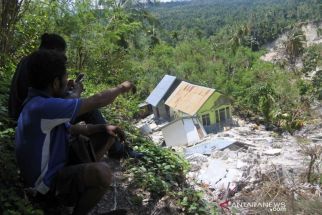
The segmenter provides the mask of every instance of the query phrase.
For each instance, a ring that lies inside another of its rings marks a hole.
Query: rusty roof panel
[[[180,84],[171,95],[167,100],[165,104],[175,109],[183,112],[188,114],[192,116],[196,114],[197,112],[201,107],[214,92],[216,90],[209,88],[196,85],[195,85],[182,81]]]

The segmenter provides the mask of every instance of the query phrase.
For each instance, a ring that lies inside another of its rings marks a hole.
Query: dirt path
[[[98,215],[104,213],[115,211],[113,214],[123,214],[122,211],[126,210],[128,215],[165,215],[169,214],[173,215],[178,214],[175,210],[171,204],[173,203],[171,199],[165,198],[155,197],[151,193],[135,187],[133,183],[129,180],[129,176],[125,174],[125,168],[122,163],[122,161],[111,159],[107,159],[106,161],[110,166],[113,170],[114,174],[114,179],[111,188],[106,193],[98,204],[89,215]],[[118,210],[121,210],[120,213],[117,213]]]

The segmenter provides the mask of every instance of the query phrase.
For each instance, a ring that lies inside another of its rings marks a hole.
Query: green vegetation
[[[199,193],[190,188],[185,182],[185,175],[189,167],[185,160],[168,149],[161,149],[139,135],[137,131],[130,125],[138,110],[137,105],[146,98],[164,74],[170,74],[194,83],[217,89],[234,99],[234,114],[263,123],[269,128],[273,126],[283,130],[294,131],[302,126],[306,119],[310,102],[315,98],[322,99],[322,74],[318,71],[312,82],[300,79],[303,74],[307,74],[317,66],[322,67],[322,44],[305,48],[302,44],[304,37],[298,29],[299,23],[304,22],[321,20],[322,4],[317,0],[289,0],[285,1],[271,0],[218,0],[214,1],[210,0],[157,4],[146,7],[141,4],[131,4],[131,1],[121,1],[105,0],[101,1],[79,0],[74,1],[30,0],[0,1],[0,118],[0,163],[3,167],[0,171],[0,213],[9,214],[40,214],[25,199],[14,158],[14,125],[7,117],[7,103],[10,80],[20,59],[37,48],[39,36],[45,32],[55,32],[62,35],[68,43],[68,65],[72,79],[75,72],[80,71],[85,73],[85,95],[90,95],[125,80],[132,80],[137,86],[139,93],[118,98],[114,104],[102,110],[110,122],[122,124],[137,149],[147,154],[146,158],[139,163],[128,163],[128,174],[132,175],[137,186],[150,191],[159,196],[168,195],[174,197],[187,214],[204,214],[215,213],[215,207],[203,201]],[[261,46],[273,40],[281,33],[290,30],[289,39],[285,45],[288,62],[277,64],[263,62],[259,57],[266,53]],[[300,70],[294,68],[292,72],[287,69],[288,63],[294,63],[297,57],[302,57],[304,67]]]
[[[14,154],[14,134],[13,123],[8,119],[7,114],[7,93],[9,86],[9,77],[4,75],[3,77],[1,74],[0,85],[0,115],[1,119],[0,124],[0,164],[1,168],[0,173],[0,212],[5,215],[10,214],[14,215],[25,214],[42,214],[42,212],[34,209],[30,203],[24,199],[24,195],[22,182],[20,180]]]
[[[309,0],[305,1],[299,0],[289,0],[285,1],[273,0],[231,0],[227,1],[221,0],[196,0],[183,3],[167,3],[149,7],[149,10],[161,20],[160,25],[166,29],[165,34],[160,37],[169,39],[174,36],[179,39],[185,39],[191,37],[191,33],[206,37],[224,32],[224,36],[233,36],[243,44],[253,48],[253,50],[257,49],[262,45],[277,38],[284,30],[297,23],[305,21],[320,20],[321,16],[322,6],[320,0]]]
[[[213,203],[209,203],[202,200],[203,193],[201,192],[197,192],[194,190],[190,188],[186,188],[182,190],[184,191],[179,192],[178,195],[180,198],[178,203],[186,209],[184,210],[186,214],[206,214],[213,215],[217,214],[217,209],[216,211],[217,206]]]

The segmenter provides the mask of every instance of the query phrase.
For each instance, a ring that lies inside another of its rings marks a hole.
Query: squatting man
[[[124,132],[118,126],[103,124],[75,124],[71,124],[77,117],[101,107],[111,104],[118,95],[134,90],[134,85],[127,80],[116,87],[108,89],[87,98],[64,98],[67,89],[68,77],[66,70],[66,58],[63,53],[52,50],[39,50],[28,56],[28,66],[30,87],[20,115],[18,119],[15,138],[17,163],[26,187],[31,187],[41,199],[52,195],[66,205],[74,206],[73,214],[81,215],[86,214],[95,206],[110,186],[112,178],[112,172],[106,163],[99,161],[117,138],[124,140]],[[75,139],[69,137],[77,135]]]

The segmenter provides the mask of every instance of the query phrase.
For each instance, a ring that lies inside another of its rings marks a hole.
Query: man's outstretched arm
[[[78,111],[78,116],[88,112],[96,108],[104,107],[105,106],[112,103],[116,98],[119,95],[123,93],[129,92],[130,90],[134,91],[135,90],[135,86],[130,82],[126,81],[114,88],[112,88],[96,94],[90,97],[82,99],[80,100],[82,101],[79,112]]]

